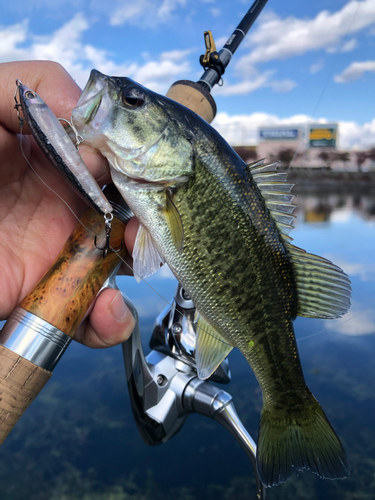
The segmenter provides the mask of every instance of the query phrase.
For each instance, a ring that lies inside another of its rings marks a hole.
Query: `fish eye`
[[[32,99],[36,97],[36,94],[32,91],[28,91],[25,93],[25,97],[28,99]]]
[[[122,92],[122,101],[125,106],[129,109],[133,109],[142,107],[144,105],[146,97],[144,93],[138,89],[134,88],[125,88]]]

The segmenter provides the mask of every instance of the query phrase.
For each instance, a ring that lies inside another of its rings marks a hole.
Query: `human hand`
[[[0,64],[0,270],[0,319],[6,319],[19,303],[33,288],[42,276],[51,266],[77,222],[68,207],[36,177],[21,152],[19,135],[20,125],[15,111],[13,98],[17,78],[41,96],[58,118],[70,119],[71,112],[82,92],[65,70],[58,64],[45,61],[28,61]],[[74,338],[85,345],[96,348],[112,346],[122,342],[129,337],[134,327],[134,320],[131,313],[123,301],[119,291],[108,289],[99,295],[89,316],[78,330]],[[86,206],[60,177],[24,127],[22,139],[24,153],[31,164],[48,186],[58,193],[79,217]],[[99,184],[103,185],[111,180],[106,160],[98,152],[82,145],[80,151],[86,164]],[[138,223],[133,220],[128,224],[125,234],[125,243],[131,253]]]

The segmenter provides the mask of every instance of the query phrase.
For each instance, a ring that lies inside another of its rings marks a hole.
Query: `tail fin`
[[[277,411],[264,408],[261,415],[257,451],[257,464],[259,476],[264,486],[269,487],[286,481],[292,475],[292,466],[296,469],[309,469],[323,478],[335,479],[344,478],[350,472],[345,452],[340,441],[332,428],[319,404],[312,394],[308,390],[309,400],[299,412],[279,415]]]

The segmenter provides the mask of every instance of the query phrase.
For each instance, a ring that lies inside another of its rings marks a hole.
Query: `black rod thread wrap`
[[[269,0],[256,0],[250,8],[246,14],[225,44],[223,48],[229,50],[233,54],[235,52],[247,33],[250,28],[255,21],[267,2]]]

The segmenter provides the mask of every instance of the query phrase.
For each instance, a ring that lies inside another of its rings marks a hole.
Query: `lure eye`
[[[130,109],[134,109],[142,107],[144,105],[146,97],[144,93],[138,89],[132,88],[134,89],[124,89],[122,92],[122,101],[126,108]]]
[[[28,99],[32,99],[36,97],[36,94],[35,93],[31,91],[27,91],[25,94],[25,97]]]

